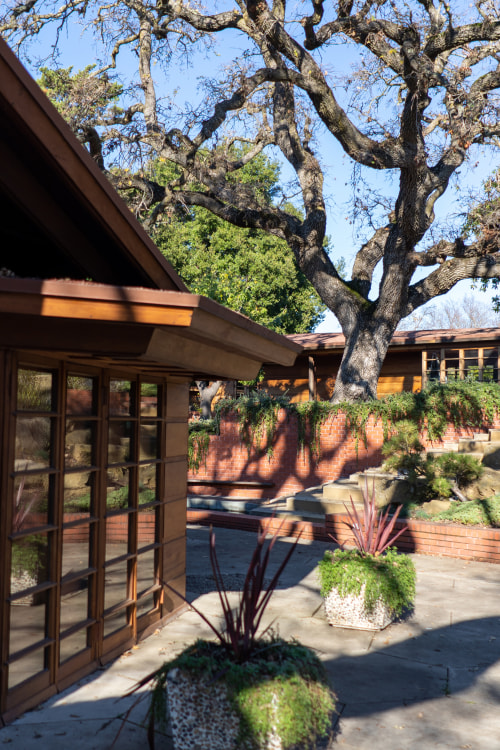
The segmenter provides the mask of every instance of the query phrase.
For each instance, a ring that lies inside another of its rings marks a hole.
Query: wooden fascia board
[[[151,341],[140,355],[151,361],[161,353],[161,361],[166,361],[170,349],[172,364],[180,356],[179,367],[208,372],[223,377],[250,379],[255,376],[264,361],[287,365],[292,364],[302,347],[270,331],[206,298],[180,292],[163,291],[126,287],[116,287],[78,282],[0,279],[0,312],[11,317],[16,315],[54,321],[72,321],[82,323],[114,323],[118,326],[145,326],[151,329]],[[193,357],[197,351],[204,352],[203,356],[195,356],[193,362],[188,362],[183,352],[189,351]],[[220,356],[228,362],[225,369],[219,362]],[[176,352],[180,339],[188,342]],[[213,371],[210,358],[214,359]],[[117,326],[117,337],[121,330]],[[79,344],[75,341],[76,352]]]
[[[4,41],[0,38],[0,99],[4,100],[4,110],[13,112],[24,130],[28,129],[31,138],[42,157],[57,166],[63,184],[73,191],[87,211],[94,215],[102,225],[107,234],[111,235],[131,262],[144,270],[154,286],[160,289],[168,288],[183,291],[188,289],[173,268],[161,254],[90,156],[78,141],[68,126]]]

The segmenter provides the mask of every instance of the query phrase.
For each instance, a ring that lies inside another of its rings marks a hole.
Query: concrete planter
[[[365,586],[363,586],[359,595],[348,594],[343,596],[334,587],[324,599],[325,612],[329,624],[336,627],[367,630],[381,630],[397,618],[380,599],[376,602],[371,612],[367,610],[364,602]]]
[[[246,747],[238,742],[240,720],[229,699],[227,689],[223,682],[207,680],[179,669],[173,669],[168,674],[166,683],[168,707],[174,750],[196,750],[208,748],[212,750],[235,750]],[[278,735],[273,732],[258,748],[264,750],[282,750],[282,744]]]
[[[167,718],[172,741],[166,747],[178,750],[299,750],[307,746],[311,750],[325,750],[333,738],[336,697],[327,683],[324,667],[314,652],[298,643],[279,641],[263,641],[261,645],[266,655],[251,655],[247,661],[236,664],[215,644],[200,640],[180,655],[181,664],[166,665],[167,672],[160,670],[152,698],[153,725]]]

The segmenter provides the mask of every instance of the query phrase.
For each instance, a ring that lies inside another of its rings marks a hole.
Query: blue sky
[[[333,246],[333,257],[343,256],[349,268],[363,239],[351,222],[350,209],[352,195],[350,162],[332,136],[318,131],[316,146],[325,172],[325,192],[328,210],[328,226],[327,231]],[[215,75],[215,68],[211,70],[214,58],[199,53],[193,61],[192,68],[176,65],[159,74],[156,92],[170,94],[177,89],[176,99],[181,107],[188,100],[200,101],[203,95],[198,89],[198,70]],[[77,70],[96,61],[97,49],[88,35],[82,35],[76,24],[60,34],[60,51],[59,64],[65,67],[70,66]],[[473,167],[466,165],[461,169],[457,183],[468,188],[478,188],[494,166],[491,160],[478,154]],[[451,184],[448,191],[436,204],[437,218],[460,214],[463,209],[463,198],[460,191]],[[229,62],[239,53],[238,34],[232,32],[218,49],[216,59],[219,66]],[[328,60],[329,69],[338,68],[339,73],[347,73],[355,58],[350,49],[345,47],[333,49],[333,57]],[[39,57],[45,56],[50,49],[52,33],[46,32],[30,47],[30,57],[33,63]],[[368,170],[374,189],[395,192],[387,173]],[[460,300],[464,295],[471,293],[471,282],[463,281],[444,297],[430,304],[439,304],[440,300],[451,298]],[[329,312],[317,331],[339,330],[334,315]],[[135,69],[134,61],[123,54],[120,59],[123,73],[128,76]],[[489,301],[493,292],[474,292],[483,301]],[[285,164],[281,174],[285,181],[291,174]],[[36,76],[35,65],[28,65],[31,72]]]

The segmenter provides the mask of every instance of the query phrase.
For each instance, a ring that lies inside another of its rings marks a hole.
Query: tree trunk
[[[346,338],[346,342],[342,359],[336,379],[331,402],[336,403],[343,401],[365,401],[377,398],[377,386],[381,368],[394,330],[392,326],[382,325],[378,322],[361,320],[357,322],[355,328]]]
[[[198,389],[200,397],[201,415],[201,419],[208,419],[212,418],[212,402],[215,396],[222,384],[222,381],[218,381],[196,380],[196,385]]]

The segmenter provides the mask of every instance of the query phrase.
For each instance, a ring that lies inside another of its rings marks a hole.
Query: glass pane
[[[64,582],[64,577],[72,575],[89,567],[90,541],[90,524],[84,523],[64,528],[63,533],[62,575]]]
[[[479,359],[476,357],[471,357],[469,358],[464,360],[464,364],[466,368],[469,367],[473,366],[474,367],[478,367],[479,365]]]
[[[106,519],[106,561],[114,559],[123,555],[127,554],[128,550],[129,524],[129,513],[125,514],[118,514],[111,516]]]
[[[159,433],[160,423],[158,422],[141,421],[140,428],[140,433],[139,460],[144,460],[159,458],[159,446],[160,448]]]
[[[53,420],[48,417],[17,417],[16,422],[16,436],[15,457],[16,461],[15,466],[16,471],[25,471],[50,467],[51,453],[51,432]]]
[[[65,661],[71,658],[87,648],[88,644],[87,628],[76,632],[61,640],[60,645],[60,661],[61,665]]]
[[[157,583],[155,571],[155,550],[149,550],[137,556],[137,592],[138,598],[141,594],[141,593]]]
[[[470,366],[465,368],[464,373],[466,377],[470,380],[478,380],[479,378],[479,367],[477,366]]]
[[[150,464],[152,465],[139,466],[138,469],[139,476],[138,495],[138,500],[139,506],[156,501],[157,497],[157,478],[158,464]]]
[[[154,594],[150,594],[142,599],[137,603],[137,617],[140,617],[156,609],[155,596]]]
[[[14,505],[12,527],[14,533],[30,528],[47,524],[49,519],[49,475],[46,474],[42,475],[34,475],[20,476],[16,477],[14,487]]]
[[[440,376],[440,352],[436,351],[427,352],[427,375],[430,380],[439,380]]]
[[[65,473],[64,478],[64,523],[73,520],[72,514],[85,514],[89,515],[93,510],[94,488],[96,474],[93,472],[85,472]]]
[[[11,579],[11,594],[30,588],[49,580],[48,569],[48,542],[47,535],[36,534],[12,541]]]
[[[45,592],[44,601],[37,604],[11,605],[10,610],[10,629],[9,652],[10,656],[13,656],[20,651],[43,641],[46,637],[47,617],[47,609],[45,605],[47,598],[47,592]]]
[[[448,349],[446,350],[445,351],[445,355],[446,359],[450,358],[454,358],[459,359],[459,350],[457,349]]]
[[[127,560],[105,568],[105,597],[104,606],[105,610],[115,605],[125,601],[128,597],[127,590]]]
[[[117,612],[112,615],[105,618],[104,625],[104,637],[108,636],[127,625],[127,609],[125,608]]]
[[[483,353],[483,360],[485,364],[488,363],[496,366],[498,359],[498,353],[496,349],[485,349]]]
[[[477,358],[479,353],[477,349],[468,349],[464,350],[464,356],[466,359],[473,358]]]
[[[41,672],[46,668],[45,649],[39,649],[20,659],[9,665],[8,672],[8,686],[9,690],[14,688],[29,678]]]
[[[66,413],[73,415],[88,415],[95,414],[94,397],[94,388],[95,382],[94,378],[88,377],[68,375],[67,380]]]
[[[141,386],[140,409],[140,415],[153,417],[158,416],[158,397],[159,385],[152,383],[142,383]]]
[[[61,633],[80,623],[88,619],[89,605],[88,606],[90,578],[84,578],[78,580],[66,583],[62,589],[60,619],[60,627]]]
[[[42,411],[52,411],[53,391],[53,374],[49,372],[19,368],[17,378],[17,410]]]
[[[110,381],[110,400],[109,411],[112,416],[124,415],[125,416],[133,414],[133,390],[132,392],[133,384],[127,380],[118,380],[114,379]]]
[[[108,451],[108,463],[111,464],[123,463],[131,460],[132,450],[131,443],[132,445],[133,423],[129,421],[115,421],[109,424]]]
[[[95,423],[91,421],[76,421],[72,419],[67,419],[66,424],[65,447],[65,469],[88,466],[93,465],[93,449],[95,441],[94,433],[95,429]]]
[[[124,468],[110,468],[107,472],[107,490],[106,507],[107,511],[126,509],[129,505],[130,499],[130,469]]]
[[[498,381],[498,369],[490,365],[484,366],[483,375],[483,381],[488,382]]]
[[[156,509],[150,510],[142,510],[138,515],[138,547],[143,547],[151,544],[156,541]]]

